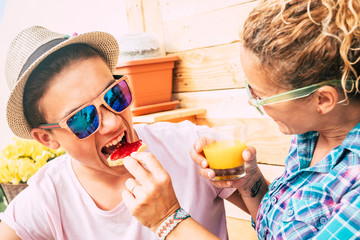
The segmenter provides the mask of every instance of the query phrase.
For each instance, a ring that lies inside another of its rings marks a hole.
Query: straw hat
[[[23,106],[23,94],[25,85],[28,78],[32,72],[38,65],[43,60],[48,56],[57,50],[65,46],[76,43],[85,43],[98,50],[105,57],[110,68],[114,72],[118,60],[119,52],[118,44],[115,38],[110,34],[103,32],[93,32],[70,36],[66,34],[57,33],[40,26],[33,26],[22,31],[18,34],[11,44],[7,56],[5,70],[5,74],[8,86],[11,92],[8,100],[6,113],[8,124],[13,133],[18,137],[32,139],[30,132],[31,128],[24,115]]]

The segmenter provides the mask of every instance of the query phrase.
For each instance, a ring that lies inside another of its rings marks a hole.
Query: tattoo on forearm
[[[258,193],[262,184],[262,182],[261,177],[254,185],[251,189],[251,197],[255,197]]]

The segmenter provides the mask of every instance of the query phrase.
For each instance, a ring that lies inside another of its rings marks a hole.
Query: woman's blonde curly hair
[[[263,0],[250,14],[244,25],[241,38],[244,47],[254,53],[259,59],[264,70],[268,72],[272,81],[276,81],[278,85],[288,89],[293,89],[328,80],[341,79],[342,87],[346,98],[359,98],[360,58],[360,0],[352,0]]]

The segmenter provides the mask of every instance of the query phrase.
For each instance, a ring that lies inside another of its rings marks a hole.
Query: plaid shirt
[[[258,211],[256,230],[259,239],[339,239],[343,240],[352,239],[360,239],[360,123],[351,130],[342,144],[329,152],[327,156],[314,166],[309,166],[319,133],[311,132],[294,136],[285,165],[285,170],[282,176],[276,179],[269,187],[269,191],[264,197]]]

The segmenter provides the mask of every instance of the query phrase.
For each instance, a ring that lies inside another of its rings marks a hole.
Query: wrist
[[[252,177],[249,177],[245,184],[244,184],[239,188],[238,189],[239,193],[244,197],[253,198],[257,196],[262,192],[265,191],[266,193],[268,186],[268,184],[266,180],[259,169],[257,169],[259,170],[250,176]],[[251,174],[247,174],[248,177]]]
[[[158,239],[161,240],[165,240],[168,234],[180,223],[184,220],[190,217],[190,216],[185,210],[180,207],[173,213],[162,222],[155,232]]]

